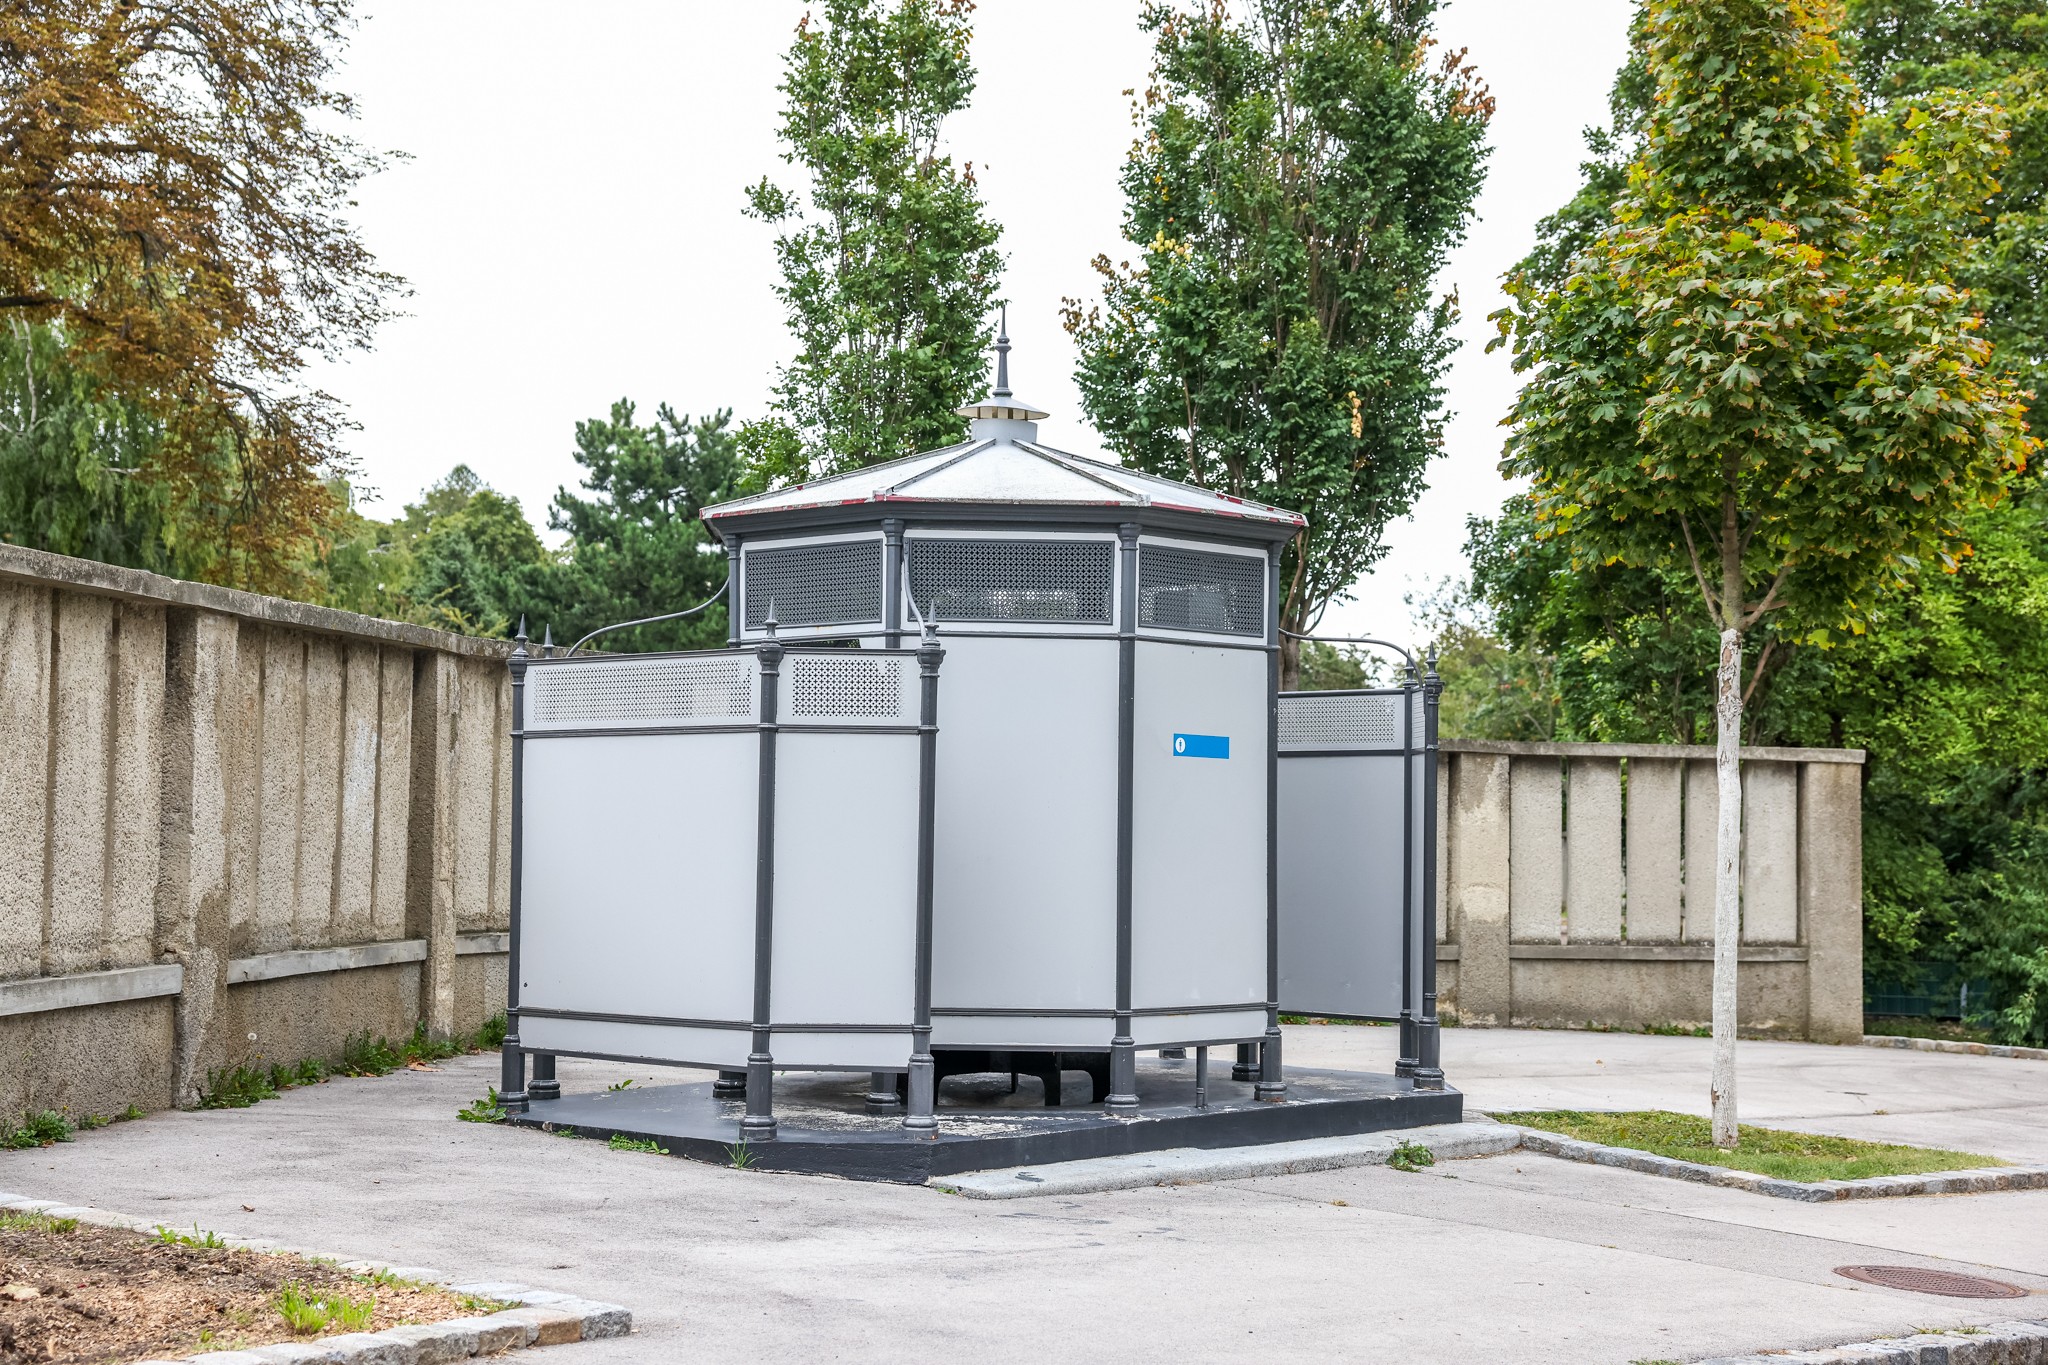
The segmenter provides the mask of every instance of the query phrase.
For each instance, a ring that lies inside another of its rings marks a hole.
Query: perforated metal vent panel
[[[1048,540],[1002,540],[915,538],[909,542],[909,561],[913,594],[923,614],[938,621],[1039,621],[1111,623],[1115,547],[1108,541]]]
[[[882,617],[882,545],[873,539],[782,548],[743,546],[746,624],[750,629],[764,626],[772,604],[778,624],[792,626],[879,623]]]
[[[1267,562],[1262,558],[1146,544],[1139,550],[1139,618],[1140,626],[1257,636],[1264,633]]]
[[[1307,693],[1282,695],[1279,699],[1279,746],[1281,751],[1342,749],[1399,750],[1403,739],[1401,720],[1402,693],[1356,695]]]
[[[905,690],[905,661],[900,658],[869,658],[858,650],[819,655],[796,653],[789,656],[786,664],[790,719],[795,720],[913,720]]]
[[[754,719],[757,692],[754,656],[748,654],[634,659],[622,657],[534,665],[527,674],[527,730],[532,731],[596,728],[626,728],[735,722]]]

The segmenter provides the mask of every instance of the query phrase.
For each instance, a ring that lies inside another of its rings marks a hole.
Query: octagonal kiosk
[[[1276,1007],[1275,759],[1278,553],[1305,523],[1300,515],[1050,448],[1037,439],[1038,411],[1009,392],[1004,338],[989,399],[960,410],[972,423],[964,444],[709,508],[703,516],[733,558],[734,646],[766,639],[888,649],[929,621],[945,645],[947,704],[937,756],[932,959],[932,1042],[940,1073],[998,1070],[1042,1074],[1055,1095],[1061,1068],[1090,1070],[1112,1113],[1137,1109],[1135,1051],[1238,1044],[1240,1072],[1266,1100],[1284,1095]],[[871,1102],[887,1102],[889,1081],[878,1076]]]

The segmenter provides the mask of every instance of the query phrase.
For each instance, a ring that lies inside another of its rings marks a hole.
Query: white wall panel
[[[1133,1004],[1135,1008],[1265,1002],[1267,905],[1268,657],[1258,651],[1140,641],[1136,648],[1133,843]],[[1200,757],[1176,752],[1176,734],[1227,739],[1228,758]]]
[[[750,732],[548,738],[531,738],[524,744],[521,1004],[580,1011],[696,1019],[751,1019],[758,737]]]
[[[1132,1037],[1139,1048],[1198,1043],[1207,1039],[1234,1039],[1263,1035],[1266,1027],[1266,1012],[1261,1009],[1249,1011],[1211,1012],[1181,1015],[1147,1015],[1135,1017],[1132,1022]],[[1211,1057],[1212,1073],[1219,1059]],[[1192,1072],[1186,1078],[1192,1084]]]
[[[1107,1017],[945,1016],[933,1018],[933,1046],[969,1048],[1067,1048],[1079,1050],[1107,1050],[1114,1032],[1113,1020]]]
[[[1293,1012],[1388,1018],[1399,1015],[1402,972],[1403,827],[1402,756],[1398,753],[1282,758],[1279,765],[1280,1007]]]
[[[521,1017],[521,1041],[529,1050],[643,1059],[651,1061],[743,1070],[750,1047],[750,1033],[744,1030],[692,1028],[597,1020],[573,1020]]]

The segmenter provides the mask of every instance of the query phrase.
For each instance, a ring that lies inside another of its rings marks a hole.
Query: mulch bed
[[[496,1309],[429,1286],[374,1283],[331,1264],[295,1255],[171,1244],[128,1231],[13,1216],[0,1221],[0,1365],[40,1365],[44,1362],[121,1362],[178,1357],[208,1350],[234,1349],[311,1338],[294,1334],[277,1309],[278,1292],[289,1282],[319,1293],[339,1293],[359,1302],[374,1297],[375,1309],[367,1328],[328,1327],[323,1334],[438,1321]]]

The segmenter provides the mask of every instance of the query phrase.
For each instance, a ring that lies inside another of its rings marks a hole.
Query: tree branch
[[[1710,587],[1704,575],[1703,568],[1691,531],[1689,517],[1681,515],[1680,522],[1685,538],[1690,562],[1711,618],[1717,625],[1722,622],[1723,614],[1718,597]]]

